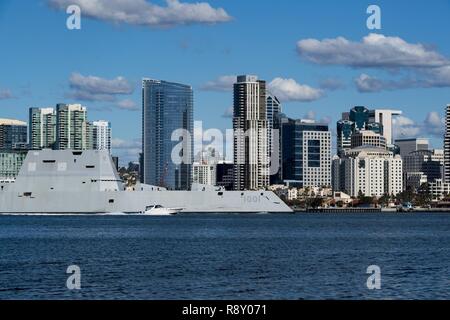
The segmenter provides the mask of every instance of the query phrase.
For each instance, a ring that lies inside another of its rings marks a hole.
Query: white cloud
[[[14,97],[11,91],[9,90],[11,89],[4,89],[0,88],[0,100],[4,100],[9,99],[15,98]]]
[[[426,78],[425,78],[423,86],[425,87],[429,86],[430,87],[450,87],[450,66],[443,66],[445,67],[440,67],[431,69],[429,70],[425,70],[424,73]]]
[[[395,138],[404,138],[417,137],[421,130],[420,125],[411,119],[403,116],[398,116],[393,119],[393,129]]]
[[[345,85],[343,81],[339,79],[335,78],[327,78],[320,81],[320,88],[323,89],[331,91],[333,91],[345,88]]]
[[[393,119],[393,129],[395,138],[409,138],[416,137],[420,135],[430,135],[434,137],[442,138],[444,133],[445,123],[443,117],[441,117],[438,112],[432,111],[427,114],[426,119],[421,122],[417,122],[411,119],[404,116],[398,116]]]
[[[310,86],[297,83],[294,79],[284,79],[278,77],[273,80],[269,83],[268,88],[270,92],[276,96],[282,101],[298,101],[303,102],[316,100],[322,97],[324,94],[323,90],[310,87]]]
[[[409,78],[404,78],[397,80],[382,80],[368,75],[363,73],[358,77],[354,80],[356,87],[358,91],[363,93],[370,92],[379,92],[385,90],[408,89],[408,88],[417,87],[423,86],[425,84],[415,79]]]
[[[319,119],[317,119],[317,115],[315,111],[313,110],[308,110],[304,115],[302,119],[306,120],[310,120],[323,124],[329,124],[332,122],[332,118],[329,116],[324,116]],[[332,126],[330,129],[333,130]]]
[[[227,118],[233,118],[234,112],[234,111],[233,107],[230,107],[225,110],[223,115],[222,116],[222,117]]]
[[[141,153],[141,148],[142,148],[140,139],[126,140],[118,138],[113,138],[111,142],[114,156],[118,156],[121,163],[135,162],[139,160],[139,153]]]
[[[120,109],[132,111],[136,111],[139,110],[139,109],[136,103],[133,101],[129,99],[124,99],[126,100],[122,100],[118,102],[117,103],[117,107]]]
[[[322,97],[324,94],[323,90],[314,88],[307,85],[298,84],[294,79],[286,79],[279,77],[277,77],[270,82],[267,87],[269,91],[279,99],[284,102],[295,101],[303,102],[316,100]],[[211,91],[231,91],[235,82],[236,84],[237,78],[235,75],[224,75],[226,76],[221,76],[214,80],[205,83],[201,88],[202,90]]]
[[[225,75],[219,77],[215,80],[209,81],[202,86],[201,85],[201,90],[208,91],[230,91],[233,89],[233,85],[237,80],[237,76],[235,75]]]
[[[342,37],[321,40],[313,39],[307,39],[298,41],[297,46],[297,50],[300,55],[309,61],[319,64],[332,65],[343,65],[353,67],[400,68],[406,67],[411,68],[424,68],[448,66],[450,61],[439,53],[428,48],[421,43],[413,44],[409,43],[398,37],[392,37],[373,33],[363,38],[361,42],[356,42],[350,41]]]
[[[73,98],[86,101],[114,101],[117,95],[127,95],[133,93],[133,88],[126,79],[120,76],[113,79],[106,79],[91,75],[87,76],[84,76],[78,73],[72,73],[69,80],[69,85],[72,91],[69,95]]]
[[[180,2],[179,0],[166,0],[166,6],[157,5],[145,0],[129,0],[125,1],[121,0],[48,0],[48,4],[53,8],[65,11],[69,5],[78,5],[81,9],[82,16],[114,23],[122,23],[154,27],[167,27],[179,25],[204,24],[211,24],[230,21],[232,19],[224,9],[220,8],[213,8],[210,4],[205,2],[189,3]]]
[[[376,78],[374,78],[366,74],[362,74],[357,78],[355,79],[355,83],[358,90],[358,91],[363,92],[377,92],[381,91],[384,87],[383,82]]]
[[[424,70],[418,70],[416,77],[404,77],[400,79],[390,80],[379,79],[363,73],[354,80],[357,90],[362,93],[371,92],[379,92],[385,90],[393,90],[415,88],[445,87],[450,87],[450,67],[440,67]]]
[[[444,118],[440,116],[438,112],[433,111],[433,112],[428,113],[428,114],[424,122],[424,128],[425,128],[427,132],[436,137],[442,137],[444,136],[445,128],[445,120]]]
[[[363,73],[354,81],[358,92],[379,92],[385,90],[394,90],[412,88],[450,87],[450,59],[421,43],[409,43],[399,37],[386,36],[372,33],[363,38],[360,42],[351,41],[341,37],[321,40],[309,39],[300,40],[297,44],[297,50],[300,56],[313,63],[324,65],[341,65],[356,68],[375,68],[389,70],[397,70],[413,73],[398,79],[392,79],[386,80],[373,77]]]
[[[316,115],[315,111],[311,110],[310,110],[304,115],[304,119],[309,120],[314,120],[316,119]]]

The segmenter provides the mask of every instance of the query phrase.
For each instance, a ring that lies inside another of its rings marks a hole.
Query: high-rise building
[[[282,118],[282,130],[281,134],[282,140],[282,179],[291,185],[295,185],[299,187],[331,187],[331,134],[327,124],[321,124],[310,121],[289,119],[290,118]]]
[[[394,116],[401,115],[402,111],[397,110],[381,109],[376,109],[369,112],[369,122],[374,123],[378,123],[382,125],[383,131],[382,133],[385,138],[388,145],[393,145],[393,132],[392,121]]]
[[[344,154],[345,150],[351,149],[351,139],[353,132],[353,122],[349,120],[346,120],[342,119],[344,120],[339,120],[337,123],[337,152],[340,157]]]
[[[356,106],[350,110],[349,116],[349,120],[353,122],[354,124],[354,130],[357,131],[366,129],[367,126],[369,122],[369,111],[366,107],[362,106]]]
[[[412,188],[416,190],[425,182],[431,183],[435,180],[443,178],[444,158],[444,150],[418,150],[409,153],[409,154],[403,157],[403,172],[404,188]]]
[[[444,144],[444,158],[445,156],[444,165],[444,176],[445,174],[444,182],[449,183],[450,183],[450,104],[448,104],[446,108],[446,114],[445,121],[446,127],[445,131]]]
[[[106,150],[111,151],[111,126],[110,122],[102,120],[94,121],[90,124],[91,128],[91,134],[92,144],[91,142],[92,148],[89,149],[100,150]]]
[[[27,123],[18,120],[6,119],[0,119],[0,150],[10,150],[25,149],[28,147],[27,140]]]
[[[384,130],[383,125],[378,122],[374,122],[375,116],[370,115],[375,113],[363,106],[356,106],[349,111],[351,112],[346,112],[342,113],[342,119],[337,122],[337,153],[341,158],[345,153],[346,151],[352,149],[352,136],[362,131],[371,131],[383,137]]]
[[[197,163],[197,162],[193,164],[193,183],[204,185],[208,185],[215,186],[216,184],[216,165],[214,164],[209,164]]]
[[[337,153],[339,156],[343,156],[347,150],[352,148],[351,142],[352,140],[352,135],[357,134],[361,131],[370,131],[383,137],[385,142],[383,146],[390,150],[397,150],[396,146],[393,143],[393,138],[392,121],[394,116],[402,114],[402,111],[383,109],[370,110],[363,106],[356,106],[349,111],[342,113],[342,119],[337,122]]]
[[[193,140],[193,91],[191,86],[182,84],[150,79],[143,79],[142,86],[143,107],[142,124],[142,142],[143,161],[142,171],[144,184],[159,186],[177,190],[186,190],[190,189],[192,182]]]
[[[268,93],[266,100],[266,107],[268,134],[268,151],[272,169],[270,173],[270,184],[275,184],[280,181],[281,173],[281,159],[280,120],[282,116],[282,107],[281,103],[276,96],[272,95]]]
[[[378,148],[370,146],[363,146],[346,151],[344,157],[333,159],[333,183],[334,191],[341,191],[346,193],[353,197],[357,197],[361,194],[365,196],[376,197],[380,197],[386,194],[391,195],[396,195],[402,191],[402,160],[399,155],[395,156],[384,148]]]
[[[268,129],[266,103],[266,82],[250,75],[237,76],[237,83],[234,84],[234,116],[233,120],[234,138],[234,164],[235,168],[234,177],[235,181],[234,186],[235,190],[256,190],[266,188],[269,184],[269,170],[270,162],[268,148]]]
[[[282,105],[278,98],[276,96],[272,95],[269,93],[267,93],[266,102],[266,113],[267,117],[268,125],[269,128],[273,128],[273,123],[276,119],[278,115],[282,113]]]
[[[429,139],[423,138],[413,138],[409,139],[399,139],[395,140],[395,145],[397,145],[400,149],[400,154],[402,158],[408,156],[411,152],[423,150],[429,150]]]
[[[234,166],[232,162],[219,161],[216,166],[216,185],[219,186],[224,187],[225,189],[229,191],[233,190],[234,186]]]
[[[27,154],[27,150],[0,150],[0,179],[15,179],[24,161]]]
[[[38,150],[41,149],[51,149],[55,147],[56,137],[56,113],[54,108],[29,108],[29,127],[30,149]]]
[[[72,149],[73,150],[83,150],[90,149],[89,142],[89,126],[87,118],[87,109],[79,104],[57,104],[56,111],[57,116],[56,121],[56,141],[55,148],[58,150]]]
[[[361,130],[361,131],[353,133],[351,137],[351,149],[356,148],[364,145],[382,148],[386,148],[387,144],[386,143],[386,138],[383,136],[373,131],[367,130]]]

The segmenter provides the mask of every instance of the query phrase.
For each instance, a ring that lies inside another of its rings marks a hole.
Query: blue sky
[[[268,81],[269,87],[283,98],[284,111],[291,117],[307,117],[330,122],[333,131],[340,114],[355,105],[365,105],[370,108],[391,108],[403,110],[404,114],[396,123],[397,135],[402,137],[418,135],[431,138],[435,147],[442,147],[442,118],[445,105],[450,103],[450,45],[448,28],[450,0],[416,1],[268,1],[206,0],[202,6],[194,7],[195,2],[188,0],[170,0],[171,10],[166,10],[168,5],[165,1],[114,1],[90,0],[91,3],[106,4],[104,9],[83,8],[83,0],[13,0],[1,0],[0,5],[0,117],[27,120],[28,108],[52,106],[59,102],[80,103],[88,107],[90,120],[106,119],[112,122],[115,153],[131,160],[139,147],[141,94],[140,85],[142,76],[190,84],[195,90],[195,119],[204,121],[204,128],[226,129],[233,126],[225,111],[232,105],[232,96],[226,76],[250,73]],[[68,4],[80,4],[82,29],[67,30],[65,8]],[[366,9],[371,3],[381,7],[382,30],[368,30]],[[118,18],[113,14],[121,11],[138,16],[135,20]],[[372,32],[379,36],[363,41]]]

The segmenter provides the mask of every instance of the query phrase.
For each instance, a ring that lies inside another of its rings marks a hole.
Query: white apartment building
[[[437,179],[432,182],[428,183],[429,191],[434,201],[435,200],[441,200],[443,199],[445,195],[450,195],[450,183],[447,183],[442,180],[444,179]]]
[[[110,151],[111,149],[111,126],[110,122],[102,120],[98,120],[100,121],[93,121],[92,124],[92,137],[93,149],[96,150],[106,150]]]
[[[403,191],[402,164],[402,160],[400,156],[395,156],[390,152],[382,148],[377,148],[370,146],[364,146],[348,150],[343,158],[333,160],[334,162],[334,179],[338,179],[338,181],[333,181],[333,187],[343,190],[333,190],[345,192],[351,196],[356,197],[361,193],[366,196],[376,197],[380,197],[385,194],[396,195]]]
[[[393,144],[393,131],[392,129],[393,117],[402,114],[402,111],[398,110],[382,109],[377,109],[369,111],[369,121],[378,123],[382,124],[383,128],[383,135],[386,139],[386,143],[389,145]]]
[[[351,148],[356,148],[362,146],[370,146],[382,148],[386,148],[387,144],[386,139],[384,136],[369,130],[362,130],[360,131],[352,134],[351,139]]]
[[[268,139],[267,132],[268,124],[266,110],[266,82],[262,80],[258,80],[257,76],[247,75],[237,76],[237,81],[234,85],[234,115],[233,119],[234,139],[234,190],[257,190],[266,188],[269,184],[269,168],[270,164],[268,148]]]
[[[210,185],[215,186],[216,184],[216,165],[214,164],[208,164],[194,163],[193,166],[193,183],[195,184]]]
[[[444,182],[449,183],[450,183],[450,104],[448,104],[446,108],[445,125],[444,149]]]

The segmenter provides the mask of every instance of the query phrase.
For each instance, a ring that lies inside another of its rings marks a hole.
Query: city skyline
[[[444,34],[432,31],[445,27],[445,14],[450,7],[447,1],[437,1],[432,4],[379,1],[383,21],[381,30],[368,30],[365,23],[367,4],[354,2],[339,4],[326,1],[317,4],[305,3],[263,3],[258,13],[252,11],[252,4],[223,1],[209,2],[211,21],[187,21],[181,17],[170,26],[146,25],[137,26],[127,21],[111,21],[95,12],[82,12],[82,30],[68,30],[65,23],[68,15],[61,9],[65,2],[53,0],[36,3],[21,1],[3,1],[0,7],[0,34],[7,39],[20,38],[25,41],[15,42],[9,40],[10,46],[2,51],[2,73],[0,77],[0,113],[3,118],[14,118],[26,121],[28,107],[53,107],[57,102],[80,103],[88,107],[93,118],[108,118],[114,128],[113,150],[123,159],[136,161],[140,145],[140,80],[148,77],[189,84],[194,89],[194,120],[204,120],[204,128],[231,128],[230,108],[232,104],[232,84],[237,74],[256,74],[267,81],[269,91],[280,99],[285,113],[294,118],[313,118],[328,122],[335,136],[335,124],[341,112],[357,105],[364,105],[371,109],[400,109],[404,114],[393,124],[396,137],[429,137],[434,148],[442,148],[444,106],[448,104],[449,75],[448,70],[450,48]],[[351,61],[343,56],[331,59],[336,48],[348,53],[351,48],[355,53]],[[380,60],[357,59],[356,53],[370,55],[371,49],[379,54]],[[335,14],[323,19],[312,18],[322,16],[324,3]],[[398,54],[397,48],[406,48],[418,53],[404,56]],[[263,28],[262,37],[256,24],[271,21],[270,27]],[[328,50],[321,60],[314,48]],[[407,18],[402,9],[406,6],[412,9]],[[60,50],[60,43],[67,43],[71,49]],[[414,21],[414,33],[408,26]],[[251,46],[244,40],[251,38]],[[233,34],[242,34],[238,40]],[[376,46],[379,41],[384,47]],[[17,63],[22,66],[18,72]]]

